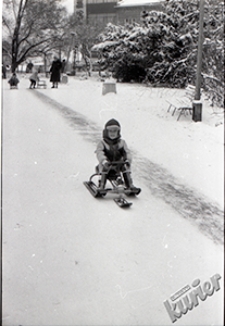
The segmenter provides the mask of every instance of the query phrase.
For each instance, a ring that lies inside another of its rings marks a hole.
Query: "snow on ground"
[[[122,134],[133,151],[134,159],[133,169],[134,177],[142,178],[154,194],[171,204],[181,215],[197,224],[202,231],[207,233],[215,240],[222,241],[223,217],[223,164],[224,160],[223,151],[223,134],[224,128],[221,110],[213,109],[221,114],[214,114],[206,100],[203,106],[203,122],[199,123],[192,122],[191,116],[182,116],[178,122],[176,115],[172,116],[171,112],[167,112],[169,104],[166,99],[173,100],[184,95],[185,90],[157,89],[135,84],[117,84],[117,93],[109,93],[102,96],[102,84],[96,76],[87,80],[78,76],[69,78],[68,84],[61,84],[58,89],[51,89],[51,85],[46,89],[38,90],[37,94],[45,101],[52,100],[56,105],[60,104],[71,113],[67,112],[68,118],[74,119],[73,114],[81,114],[80,118],[84,127],[82,133],[89,134],[91,141],[99,141],[102,129],[106,121],[113,117],[119,120],[122,126]]]
[[[77,77],[70,77],[68,84],[61,84],[57,90],[49,88],[40,91],[60,103],[86,116],[97,124],[100,131],[107,120],[113,117],[119,120],[122,126],[122,135],[130,147],[145,157],[149,158],[153,162],[161,166],[169,171],[183,183],[201,191],[206,196],[211,200],[217,202],[222,208],[224,198],[223,194],[224,174],[223,176],[224,158],[223,152],[224,132],[223,116],[220,109],[220,114],[215,114],[216,109],[212,109],[207,101],[204,102],[203,107],[202,122],[193,122],[190,115],[181,117],[177,122],[177,115],[172,116],[171,112],[166,112],[169,105],[167,101],[184,95],[184,90],[169,89],[163,88],[150,88],[142,85],[130,84],[117,84],[117,94],[109,93],[103,96],[102,93],[102,83],[98,81],[94,78],[89,80],[81,80]]]
[[[102,84],[96,80],[82,80],[70,78],[68,85],[60,85],[58,90],[49,88],[41,90],[28,90],[29,78],[21,78],[19,90],[9,91],[4,83],[3,105],[4,109],[3,158],[4,169],[3,178],[3,308],[4,326],[19,325],[168,325],[172,324],[163,304],[173,293],[198,278],[204,282],[217,273],[223,276],[223,248],[204,235],[186,219],[181,218],[183,209],[182,202],[198,200],[202,203],[203,199],[194,195],[202,193],[207,197],[205,203],[209,211],[212,207],[217,218],[216,205],[221,203],[223,175],[222,168],[222,126],[215,127],[217,117],[210,119],[205,117],[202,123],[192,123],[190,117],[182,117],[179,122],[166,111],[168,106],[165,101],[175,90],[151,89],[138,85],[117,84],[117,94],[102,95]],[[142,188],[142,194],[134,202],[131,210],[121,210],[109,199],[105,198],[101,203],[92,198],[82,183],[93,172],[96,161],[94,150],[104,124],[112,116],[121,122],[123,136],[134,152],[134,182]],[[175,325],[222,325],[223,293],[221,289],[178,320]],[[196,211],[194,206],[190,206],[189,214]],[[192,194],[185,186],[195,189]],[[210,206],[214,200],[216,206]]]

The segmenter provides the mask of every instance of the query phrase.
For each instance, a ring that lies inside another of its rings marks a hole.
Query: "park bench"
[[[193,110],[193,103],[195,92],[195,87],[192,85],[188,85],[185,90],[185,92],[184,96],[170,100],[168,100],[166,101],[170,104],[169,105],[167,112],[168,112],[172,109],[173,110],[172,115],[173,117],[175,113],[177,111],[179,111],[179,115],[178,116],[177,121],[180,119],[181,115],[185,115],[188,113],[192,114]]]

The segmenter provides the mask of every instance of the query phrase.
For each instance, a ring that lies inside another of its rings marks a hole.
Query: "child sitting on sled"
[[[19,79],[17,77],[16,73],[14,72],[11,77],[8,81],[8,82],[10,85],[11,90],[13,88],[18,88]]]
[[[101,177],[99,189],[104,189],[109,171],[111,171],[111,169],[115,169],[115,172],[119,168],[123,175],[125,187],[131,190],[137,191],[139,189],[134,186],[131,176],[131,172],[130,168],[132,159],[131,154],[129,150],[125,141],[121,137],[121,128],[119,123],[116,119],[112,119],[107,122],[103,131],[103,139],[98,143],[96,151],[97,158],[99,162],[98,169],[101,174]],[[116,161],[125,162],[125,164],[123,164],[112,166],[112,162]]]

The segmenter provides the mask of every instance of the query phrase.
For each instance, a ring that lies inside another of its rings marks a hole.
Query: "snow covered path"
[[[122,128],[122,135],[127,141],[130,147],[140,155],[147,158],[152,162],[167,170],[183,184],[201,193],[211,201],[216,203],[223,207],[224,203],[224,135],[223,114],[215,114],[216,108],[212,110],[207,101],[204,102],[202,115],[203,119],[202,123],[196,123],[192,121],[191,116],[183,117],[177,122],[177,112],[174,117],[168,111],[168,100],[184,97],[185,90],[161,88],[150,88],[135,84],[117,84],[117,94],[112,93],[102,96],[102,84],[94,77],[88,80],[70,77],[68,84],[62,84],[57,91],[50,88],[37,90],[59,103],[83,115],[96,124],[99,134],[103,126],[112,116],[120,121]]]
[[[93,136],[100,135],[101,131],[95,122],[52,100],[46,100],[40,91],[32,91],[22,88],[11,92],[6,88],[3,95],[3,275],[3,325],[47,325],[172,325],[171,320],[163,304],[173,293],[198,278],[204,283],[217,273],[223,276],[223,247],[214,242],[186,219],[182,218],[178,209],[165,202],[161,178],[161,170],[154,164],[150,166],[153,171],[151,178],[152,190],[148,186],[148,165],[152,163],[134,152],[134,178],[136,184],[142,186],[142,192],[129,210],[121,210],[109,198],[99,201],[91,197],[89,193],[82,183],[93,172],[96,161],[94,153],[96,140]],[[222,289],[177,320],[176,325],[222,325],[223,290]],[[156,189],[161,183],[161,189]],[[169,189],[168,193],[175,191]]]
[[[191,188],[184,184],[159,164],[153,162],[139,153],[137,149],[133,153],[135,163],[133,169],[135,175],[144,180],[144,182],[154,195],[162,199],[169,204],[185,218],[195,223],[199,228],[203,232],[216,242],[223,243],[223,230],[224,216],[223,211],[217,203],[212,203],[200,192]],[[62,114],[76,130],[79,130],[83,137],[96,145],[101,135],[101,131],[96,123],[91,120],[87,116],[83,115],[77,111],[69,107],[59,103],[42,92],[37,92],[34,94],[44,101],[52,104],[59,109]]]

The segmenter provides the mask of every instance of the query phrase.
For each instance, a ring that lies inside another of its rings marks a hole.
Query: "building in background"
[[[118,0],[74,0],[74,10],[75,14],[78,11],[82,10],[84,14],[84,18],[86,19],[87,23],[92,24],[98,23],[106,25],[107,23],[111,22],[116,23],[116,11],[115,7],[117,4]]]
[[[87,0],[74,0],[74,13],[75,13],[80,10],[82,10],[84,14],[84,18],[86,21],[87,17]]]
[[[106,25],[110,22],[116,24],[117,22],[117,16],[116,7],[118,0],[87,0],[87,23],[91,25],[97,23],[101,24],[102,25]]]
[[[117,24],[121,24],[122,25],[126,23],[131,23],[133,22],[140,23],[141,19],[141,13],[145,11],[162,11],[163,9],[163,4],[164,0],[133,0],[123,0],[118,2],[115,8],[116,9],[117,19]]]
[[[141,21],[141,13],[144,11],[149,11],[153,10],[162,11],[164,6],[162,5],[165,0],[74,0],[74,12],[77,12],[79,10],[83,10],[85,18],[88,24],[93,25],[97,24],[106,25],[110,22],[116,24],[124,24],[128,22],[137,22],[137,23]]]

